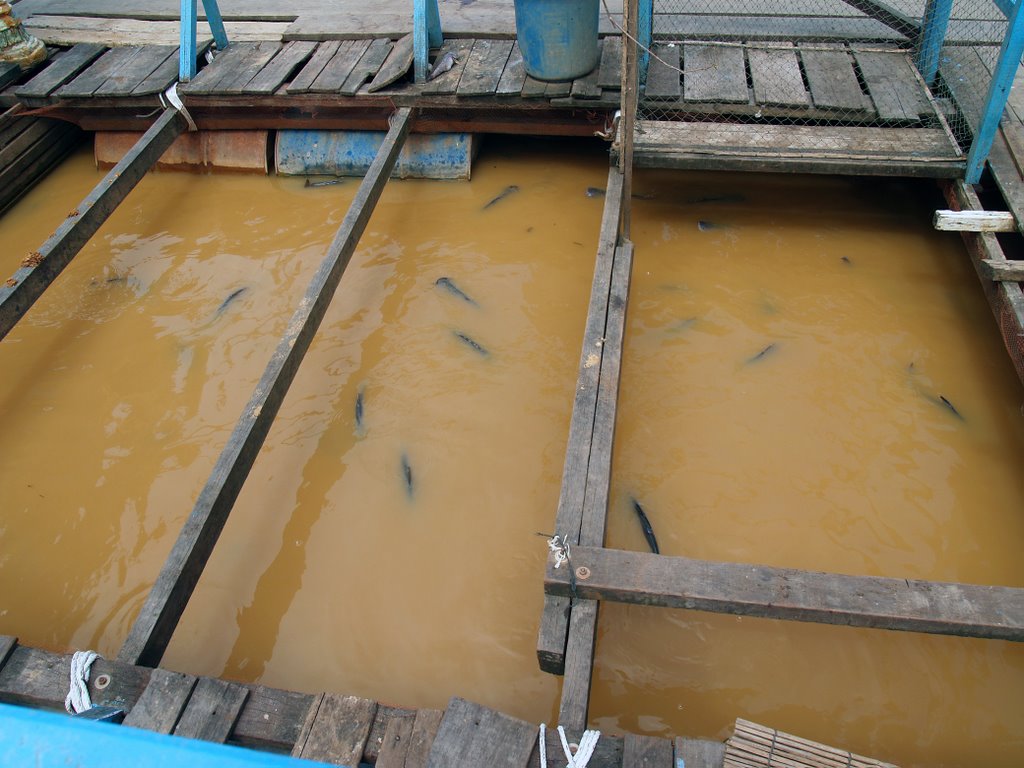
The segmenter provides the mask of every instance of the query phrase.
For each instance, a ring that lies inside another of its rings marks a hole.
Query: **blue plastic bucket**
[[[597,66],[599,57],[598,28],[600,0],[514,0],[517,36],[527,74],[536,79],[546,81],[568,81],[587,74]]]

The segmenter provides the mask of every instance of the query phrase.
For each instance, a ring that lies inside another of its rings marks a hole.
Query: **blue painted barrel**
[[[527,74],[536,79],[546,81],[568,81],[587,74],[597,66],[599,54],[598,40],[599,0],[514,0],[517,35]]]
[[[313,175],[364,176],[384,139],[385,131],[281,130],[277,132],[275,153],[277,174],[286,175]],[[413,134],[407,137],[392,174],[393,178],[470,179],[471,165],[478,144],[473,134]]]

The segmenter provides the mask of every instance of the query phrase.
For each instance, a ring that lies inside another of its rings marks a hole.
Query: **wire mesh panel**
[[[655,155],[680,158],[693,154],[707,158],[749,157],[855,160],[852,172],[884,172],[891,160],[893,173],[910,173],[912,168],[942,167],[933,173],[923,169],[919,175],[953,175],[979,121],[1008,22],[1005,13],[989,0],[650,0],[640,0],[635,7],[639,21],[638,41],[629,50],[638,57],[641,87],[637,115],[637,148],[639,164],[654,165]]]

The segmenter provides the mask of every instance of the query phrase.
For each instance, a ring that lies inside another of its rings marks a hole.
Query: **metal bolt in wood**
[[[589,568],[585,566],[581,566],[576,569],[575,573],[578,580],[585,580],[589,578],[591,574],[591,572]]]

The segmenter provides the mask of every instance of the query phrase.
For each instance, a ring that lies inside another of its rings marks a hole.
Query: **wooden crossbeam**
[[[910,39],[915,39],[920,32],[920,24],[887,4],[878,0],[844,0],[847,4]]]
[[[581,546],[571,550],[577,594],[584,598],[757,617],[1024,642],[1024,589],[816,572],[757,565],[717,562]],[[548,594],[567,595],[570,591],[568,568],[555,569],[550,559],[544,585]]]
[[[988,278],[994,281],[1024,282],[1024,261],[1015,261],[991,259],[985,259],[981,261],[983,268],[987,273]]]
[[[990,232],[1011,232],[1017,230],[1016,220],[1012,213],[1001,211],[971,210],[954,211],[950,210],[937,210],[933,217],[933,226],[936,230],[945,231]]]
[[[167,109],[121,160],[109,172],[38,250],[26,256],[17,272],[0,287],[0,340],[4,337],[57,277],[170,145],[185,130],[186,122],[175,109]]]
[[[411,124],[411,110],[403,107],[394,114],[389,130],[321,264],[234,429],[141,610],[119,654],[121,661],[150,666],[158,664],[210,555],[302,360],[311,343],[394,166]]]

